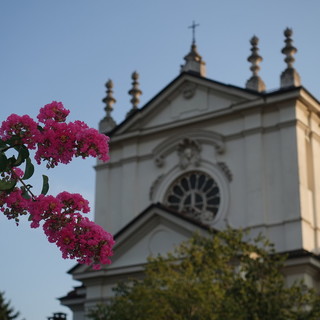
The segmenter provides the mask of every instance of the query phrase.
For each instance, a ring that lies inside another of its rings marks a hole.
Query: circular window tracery
[[[169,188],[165,196],[165,203],[168,207],[196,218],[204,222],[211,222],[216,216],[218,212],[221,199],[219,186],[214,179],[207,174],[199,171],[195,171],[186,174],[177,179]]]

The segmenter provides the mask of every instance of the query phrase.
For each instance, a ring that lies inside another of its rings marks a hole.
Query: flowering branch
[[[104,161],[108,161],[108,137],[89,127],[83,121],[65,122],[70,110],[65,109],[61,102],[54,101],[40,109],[37,122],[27,115],[21,116],[14,114],[10,115],[2,124],[0,128],[0,209],[8,219],[14,219],[18,225],[20,216],[28,215],[32,228],[37,228],[41,225],[50,242],[55,243],[62,252],[63,258],[75,259],[80,263],[92,265],[94,269],[99,269],[101,265],[110,263],[114,241],[112,236],[101,227],[82,215],[90,211],[88,201],[78,194],[71,194],[67,192],[61,192],[55,197],[47,194],[49,188],[48,177],[44,174],[41,194],[37,196],[30,190],[32,186],[24,182],[33,176],[34,166],[30,158],[29,150],[35,150],[35,159],[37,163],[46,162],[46,168],[53,168],[60,163],[68,164],[74,156],[84,158],[92,156]],[[18,154],[10,157],[5,153],[13,148]],[[18,167],[25,163],[25,172]]]

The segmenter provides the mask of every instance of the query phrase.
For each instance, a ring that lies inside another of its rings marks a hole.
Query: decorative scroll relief
[[[226,163],[222,162],[218,162],[217,164],[220,168],[229,182],[231,182],[233,177],[231,170],[229,168]]]
[[[164,155],[159,155],[159,156],[154,159],[156,160],[154,160],[157,167],[163,167],[163,166],[165,162],[165,160]]]
[[[200,166],[200,158],[201,146],[199,142],[193,139],[189,138],[185,138],[177,144],[171,148],[167,150],[165,150],[154,159],[155,163],[157,167],[163,167],[165,163],[165,158],[168,154],[172,152],[177,151],[179,157],[180,167],[181,169],[185,169],[192,165],[196,167]]]
[[[178,155],[181,169],[184,169],[190,166],[198,167],[200,165],[201,157],[200,158],[202,147],[200,147],[204,144],[212,146],[215,150],[217,154],[223,154],[225,150],[225,146],[224,144],[223,137],[217,133],[199,130],[191,131],[182,135],[170,137],[170,138],[164,141],[156,147],[153,151],[155,165],[160,168],[165,166],[167,156],[172,153],[178,152]]]

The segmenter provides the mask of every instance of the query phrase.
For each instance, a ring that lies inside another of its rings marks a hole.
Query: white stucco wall
[[[225,151],[219,155],[209,143],[202,143],[201,162],[215,168],[218,162],[224,162],[232,173],[232,181],[225,182],[228,186],[228,211],[224,219],[233,227],[250,227],[257,233],[262,231],[275,243],[278,250],[283,251],[305,248],[311,251],[317,247],[314,228],[317,214],[313,208],[319,205],[319,198],[313,197],[306,186],[307,167],[305,152],[305,136],[304,129],[297,125],[297,117],[306,125],[307,118],[294,101],[271,104],[246,107],[236,105],[233,112],[221,114],[221,110],[230,110],[230,105],[236,102],[234,98],[228,101],[225,94],[217,94],[214,90],[199,89],[192,99],[187,100],[178,94],[160,111],[152,111],[148,117],[142,118],[143,128],[132,130],[132,137],[126,132],[126,139],[122,140],[121,135],[112,137],[110,165],[102,165],[97,167],[96,200],[96,221],[112,232],[116,232],[142,211],[153,201],[162,201],[158,198],[150,198],[150,187],[156,185],[167,189],[170,179],[165,179],[168,185],[161,185],[161,176],[169,176],[179,164],[179,159],[175,149],[165,156],[165,164],[161,167],[157,167],[152,151],[165,140],[197,129],[218,134],[223,137]],[[319,140],[313,137],[311,142],[315,164],[319,157],[320,151]],[[315,179],[313,189],[320,190],[320,182]],[[201,165],[195,169],[201,171]],[[177,122],[176,128],[171,125]],[[184,171],[194,169],[190,167]]]

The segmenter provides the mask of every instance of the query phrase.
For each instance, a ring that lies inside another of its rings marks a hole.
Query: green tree
[[[0,320],[8,320],[15,319],[19,316],[19,312],[14,311],[14,310],[10,305],[10,301],[6,302],[4,297],[4,293],[2,292],[0,292]]]
[[[186,242],[180,245],[174,252],[167,255],[150,259],[145,271],[145,276],[143,280],[133,280],[129,283],[121,283],[115,289],[115,297],[106,305],[99,305],[89,313],[90,319],[99,320],[226,320],[285,320],[296,319],[311,320],[320,318],[320,301],[318,295],[301,283],[297,283],[290,287],[286,287],[285,278],[282,273],[286,257],[276,254],[273,246],[264,237],[259,237],[250,241],[244,241],[246,236],[242,231],[230,230],[214,233],[209,237],[203,237],[196,235]]]

